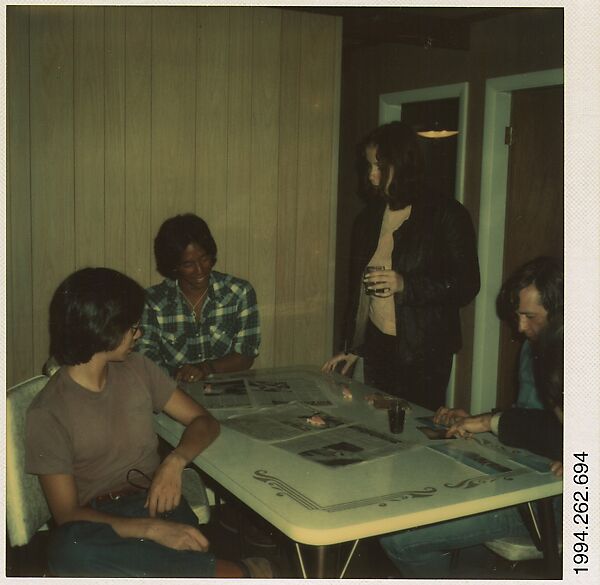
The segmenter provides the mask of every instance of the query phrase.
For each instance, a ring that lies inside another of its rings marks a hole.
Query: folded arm
[[[191,526],[155,518],[131,518],[121,517],[105,513],[87,506],[81,506],[78,502],[75,481],[72,475],[62,474],[51,474],[39,476],[49,507],[54,519],[58,525],[75,521],[85,521],[109,524],[117,534],[123,538],[143,538],[152,540],[172,549],[204,551],[208,550],[209,543],[205,536],[198,530]]]

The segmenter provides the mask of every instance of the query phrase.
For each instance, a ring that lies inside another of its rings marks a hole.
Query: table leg
[[[538,506],[540,515],[541,533],[541,544],[548,577],[554,579],[561,579],[561,558],[559,554],[556,526],[553,509],[553,498],[549,497],[538,501]]]
[[[357,547],[359,540],[355,540],[352,544],[351,548],[347,555],[343,555],[343,549],[348,547],[348,543],[319,546],[313,546],[294,543],[303,578],[343,578],[349,564]],[[343,567],[340,569],[343,560]]]

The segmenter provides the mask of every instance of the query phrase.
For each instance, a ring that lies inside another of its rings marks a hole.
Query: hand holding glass
[[[381,294],[389,291],[389,288],[379,288],[373,289],[367,288],[381,283],[377,282],[379,281],[365,280],[366,276],[371,272],[387,270],[385,266],[367,266],[364,271],[363,280],[365,294],[369,295],[373,295],[377,293]]]

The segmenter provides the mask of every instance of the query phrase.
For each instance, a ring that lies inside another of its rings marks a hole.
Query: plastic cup
[[[389,429],[391,433],[396,434],[402,433],[404,429],[404,425],[406,413],[404,409],[399,401],[392,401],[388,408],[388,413]]]

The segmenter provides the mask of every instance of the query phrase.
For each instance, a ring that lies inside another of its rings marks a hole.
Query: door
[[[503,271],[503,280],[522,263],[541,255],[547,255],[562,258],[564,253],[563,212],[564,191],[563,186],[563,126],[563,86],[553,86],[512,92],[511,121],[512,135],[509,153]],[[517,364],[521,340],[514,340],[509,326],[502,322],[500,333],[498,384],[498,408],[507,408],[515,401],[517,393]]]

